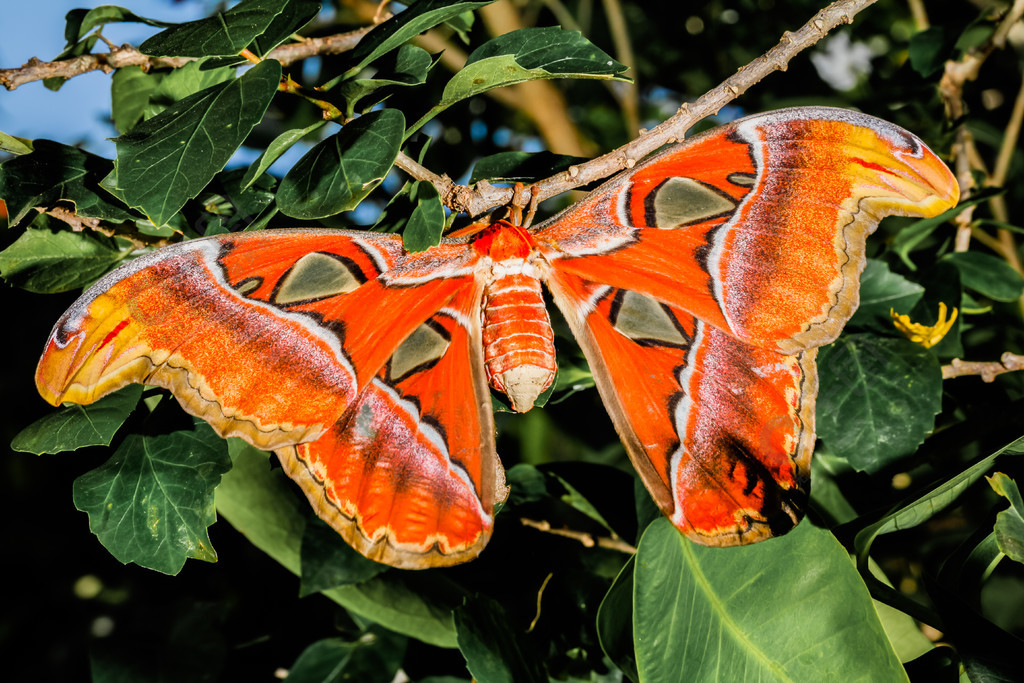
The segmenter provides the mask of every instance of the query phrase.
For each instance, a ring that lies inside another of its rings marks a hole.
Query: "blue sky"
[[[70,144],[81,143],[85,149],[109,158],[114,157],[114,145],[105,139],[117,134],[109,121],[109,75],[97,71],[70,79],[57,93],[47,89],[39,82],[26,84],[13,91],[0,88],[0,131],[25,138],[47,138]],[[0,68],[18,67],[34,56],[48,61],[61,52],[64,46],[64,16],[70,9],[95,7],[105,4],[119,4],[142,16],[174,22],[188,21],[204,14],[205,2],[173,2],[167,0],[22,0],[4,0],[3,15],[0,31]],[[117,44],[127,42],[137,44],[158,30],[141,24],[109,24],[103,34]]]

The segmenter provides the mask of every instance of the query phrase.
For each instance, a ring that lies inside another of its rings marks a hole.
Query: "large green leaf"
[[[489,4],[495,0],[460,1],[446,0],[419,0],[386,21],[380,24],[362,38],[350,56],[353,65],[346,73],[346,77],[354,77],[365,67],[379,57],[399,47],[417,35],[461,14]]]
[[[129,252],[120,250],[113,239],[86,232],[29,228],[15,242],[0,254],[0,275],[10,284],[36,293],[52,293],[72,290],[89,285],[124,259]]]
[[[140,385],[130,385],[89,405],[68,405],[45,416],[21,430],[10,443],[13,450],[38,454],[63,452],[96,445],[109,445],[113,437],[137,404],[144,388]]]
[[[235,80],[207,88],[184,99],[117,138],[116,191],[125,202],[140,209],[157,225],[164,224],[191,198],[197,195],[223,166],[262,117],[277,89],[281,72],[280,63],[266,59]]]
[[[281,183],[277,195],[277,202],[281,212],[290,217],[304,219],[319,219],[352,209],[382,181],[394,163],[402,142],[405,121],[402,112],[396,109],[386,109],[366,114],[345,125],[340,132],[327,138],[319,143],[288,171]]]
[[[830,533],[805,522],[784,537],[737,548],[707,548],[688,541],[664,518],[652,523],[642,538],[636,559],[633,598],[633,626],[638,670],[641,680],[732,681],[906,681],[905,673],[888,642],[868,594],[846,551]]]
[[[285,0],[279,14],[275,16],[271,23],[253,42],[248,48],[259,57],[263,57],[276,47],[287,40],[294,34],[302,29],[320,12],[321,4],[319,0]]]
[[[959,270],[963,286],[990,298],[1000,301],[1013,301],[1020,297],[1024,289],[1024,279],[1004,260],[989,254],[972,251],[948,254],[941,261],[953,263]]]
[[[138,48],[142,53],[157,56],[203,57],[208,56],[229,56],[238,54],[270,27],[275,17],[282,12],[284,3],[279,0],[243,0],[232,8],[209,17],[173,26],[145,40]]]
[[[110,23],[140,23],[161,28],[174,25],[166,22],[142,17],[122,7],[111,5],[105,5],[89,9],[72,9],[65,15],[65,39],[69,48],[86,36],[88,32],[97,27]]]
[[[36,207],[50,208],[58,202],[70,202],[78,216],[115,221],[128,221],[136,218],[125,207],[100,186],[100,182],[112,169],[111,161],[76,148],[47,140],[34,140],[32,152],[9,159],[0,165],[0,197],[5,200],[12,225],[19,223]]]
[[[913,452],[934,427],[934,417],[941,410],[942,378],[938,360],[927,350],[905,339],[884,338],[866,333],[842,336],[837,342],[821,349],[818,356],[819,392],[816,415],[819,435],[832,452],[844,458],[857,470],[873,472],[883,468],[899,458]]]
[[[234,467],[223,478],[216,492],[216,510],[252,543],[295,574],[300,574],[300,549],[309,507],[294,494],[293,486],[280,469],[271,469],[267,455],[237,439],[229,439],[229,448]],[[453,591],[436,575],[428,584],[418,589],[409,585],[404,574],[385,573],[359,584],[322,591],[324,595],[350,611],[398,632],[440,647],[456,647],[456,640],[450,605],[437,599],[440,594]]]
[[[124,563],[132,562],[168,574],[178,574],[188,557],[211,561],[217,560],[206,528],[215,521],[214,490],[231,464],[224,443],[205,422],[197,420],[195,429],[151,436],[129,435],[103,466],[87,473],[75,480],[73,494],[76,507],[89,514],[90,528],[115,558]]]

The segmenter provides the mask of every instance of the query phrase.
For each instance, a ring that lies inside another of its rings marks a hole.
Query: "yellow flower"
[[[909,315],[897,314],[892,308],[890,312],[894,326],[913,342],[921,345],[926,348],[930,348],[937,344],[951,329],[958,315],[958,310],[954,308],[952,314],[947,321],[947,308],[944,302],[940,302],[937,322],[932,326],[911,322]]]

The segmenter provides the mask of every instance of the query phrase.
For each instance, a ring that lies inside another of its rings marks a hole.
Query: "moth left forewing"
[[[451,565],[467,561],[480,553],[492,533],[494,502],[505,497],[504,478],[494,448],[492,412],[483,366],[479,311],[482,288],[475,282],[462,288],[398,346],[378,373],[361,391],[353,405],[320,440],[276,451],[287,473],[298,482],[320,516],[333,526],[351,545],[372,560],[409,569]]]
[[[599,392],[635,466],[656,503],[681,531],[697,542],[708,545],[735,545],[753,542],[789,531],[802,516],[807,494],[814,437],[813,401],[817,390],[813,351],[789,355],[743,343],[682,311],[640,293],[588,282],[554,269],[547,280],[556,303],[564,313],[591,366]]]

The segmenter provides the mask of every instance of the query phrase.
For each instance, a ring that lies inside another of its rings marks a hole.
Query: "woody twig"
[[[942,375],[944,380],[958,377],[975,375],[980,377],[984,382],[993,382],[997,376],[1008,372],[1024,370],[1024,356],[1005,351],[998,362],[971,362],[958,359],[952,360],[950,364],[942,366]]]

